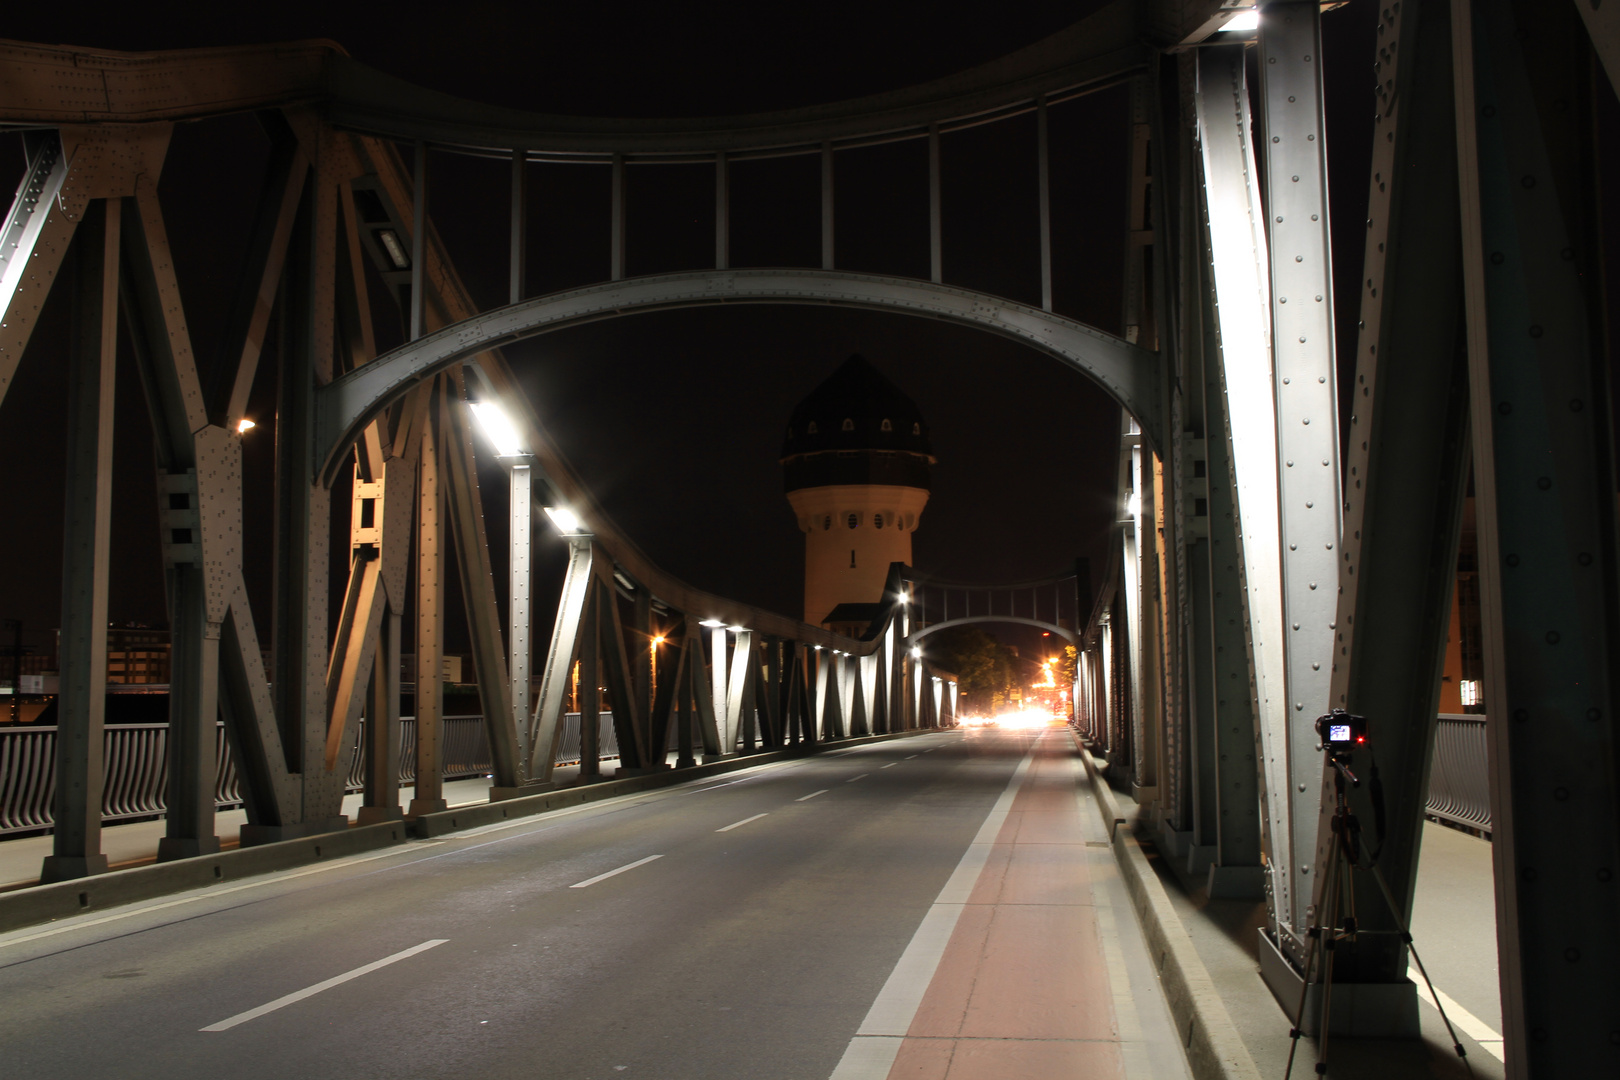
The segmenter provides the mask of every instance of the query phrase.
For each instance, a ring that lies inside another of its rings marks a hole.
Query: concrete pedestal
[[[329,818],[278,826],[244,824],[240,831],[240,847],[250,847],[324,833],[343,831],[349,827],[349,819],[344,814]]]
[[[361,826],[375,824],[387,821],[394,821],[403,820],[404,814],[402,810],[397,806],[363,806],[358,809],[356,820],[356,824]]]
[[[556,789],[558,785],[553,781],[529,784],[512,787],[492,786],[489,790],[489,801],[496,802],[542,793]]]
[[[80,857],[46,856],[43,861],[40,879],[41,884],[70,880],[108,872],[108,861],[104,853],[92,856]]]
[[[177,838],[165,837],[160,839],[157,852],[157,861],[162,862],[218,853],[220,849],[220,841],[217,835],[200,838]]]
[[[1359,983],[1335,982],[1332,987],[1328,1030],[1332,1037],[1419,1038],[1420,1032],[1416,987],[1408,978],[1395,983]],[[1258,952],[1262,977],[1291,1024],[1298,1008],[1303,978],[1282,954],[1264,930],[1260,928]],[[1307,991],[1304,1015],[1300,1026],[1307,1036],[1318,1035],[1323,985],[1314,981]]]

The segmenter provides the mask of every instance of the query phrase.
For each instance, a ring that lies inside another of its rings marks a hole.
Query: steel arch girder
[[[1080,323],[1037,308],[974,291],[917,280],[833,271],[753,269],[702,271],[650,276],[561,292],[496,309],[450,325],[376,359],[321,388],[316,395],[317,441],[322,479],[329,484],[344,453],[371,420],[420,381],[457,362],[494,348],[567,327],[641,312],[736,303],[806,304],[897,312],[983,330],[1020,342],[1054,358],[1096,381],[1137,420],[1155,448],[1164,446],[1158,406],[1157,354]]]
[[[907,639],[908,645],[916,643],[938,631],[958,626],[991,623],[1011,623],[1039,628],[1061,636],[1077,648],[1080,644],[1079,635],[1074,631],[1043,620],[1005,615],[967,616],[931,624],[910,634]]]

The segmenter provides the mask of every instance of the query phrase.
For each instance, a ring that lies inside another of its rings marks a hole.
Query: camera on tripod
[[[1368,722],[1366,718],[1340,709],[1335,709],[1318,717],[1314,726],[1322,741],[1321,748],[1337,760],[1342,760],[1358,749],[1365,747],[1368,742]]]

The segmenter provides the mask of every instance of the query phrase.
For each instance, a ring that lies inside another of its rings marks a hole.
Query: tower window
[[[920,422],[914,422],[912,434],[915,436],[920,436]]]
[[[850,513],[847,518],[847,527],[850,529],[855,529],[858,524],[858,515],[855,513]]]
[[[818,425],[813,421],[809,421],[807,428],[807,434],[814,435],[818,433]]]
[[[789,426],[786,433],[789,440],[793,439],[793,427]]]
[[[845,418],[842,423],[842,431],[847,432],[852,432],[854,429],[853,419],[849,418]]]
[[[881,431],[886,432],[892,432],[893,427],[890,419],[886,418],[882,420],[880,427]]]
[[[856,553],[854,549],[851,549],[850,568],[852,569],[857,568],[856,563]]]
[[[823,526],[824,530],[830,530],[832,521],[831,515],[825,515],[823,521]]]
[[[881,530],[884,526],[884,516],[880,513],[874,515],[874,527]]]

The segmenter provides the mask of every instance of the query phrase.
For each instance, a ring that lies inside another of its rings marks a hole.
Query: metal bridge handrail
[[[905,581],[931,588],[981,592],[1013,591],[1051,586],[1078,579],[1077,571],[1072,570],[1048,577],[1004,583],[972,583],[949,580],[923,572],[913,571],[904,576]]]
[[[166,723],[108,725],[104,730],[104,778],[101,819],[106,823],[161,815],[165,812],[168,774]],[[0,727],[0,835],[49,829],[53,823],[56,725],[20,725]],[[493,766],[482,715],[458,715],[443,717],[443,779],[454,780],[488,775]],[[216,723],[216,809],[229,809],[242,805],[240,781],[222,724]],[[415,781],[415,717],[402,717],[398,743],[398,779],[402,784]],[[345,789],[350,794],[364,790],[363,720],[351,744]],[[568,714],[556,764],[571,764],[578,759],[580,743],[579,714]],[[610,758],[618,753],[611,712],[602,713],[601,755]]]

